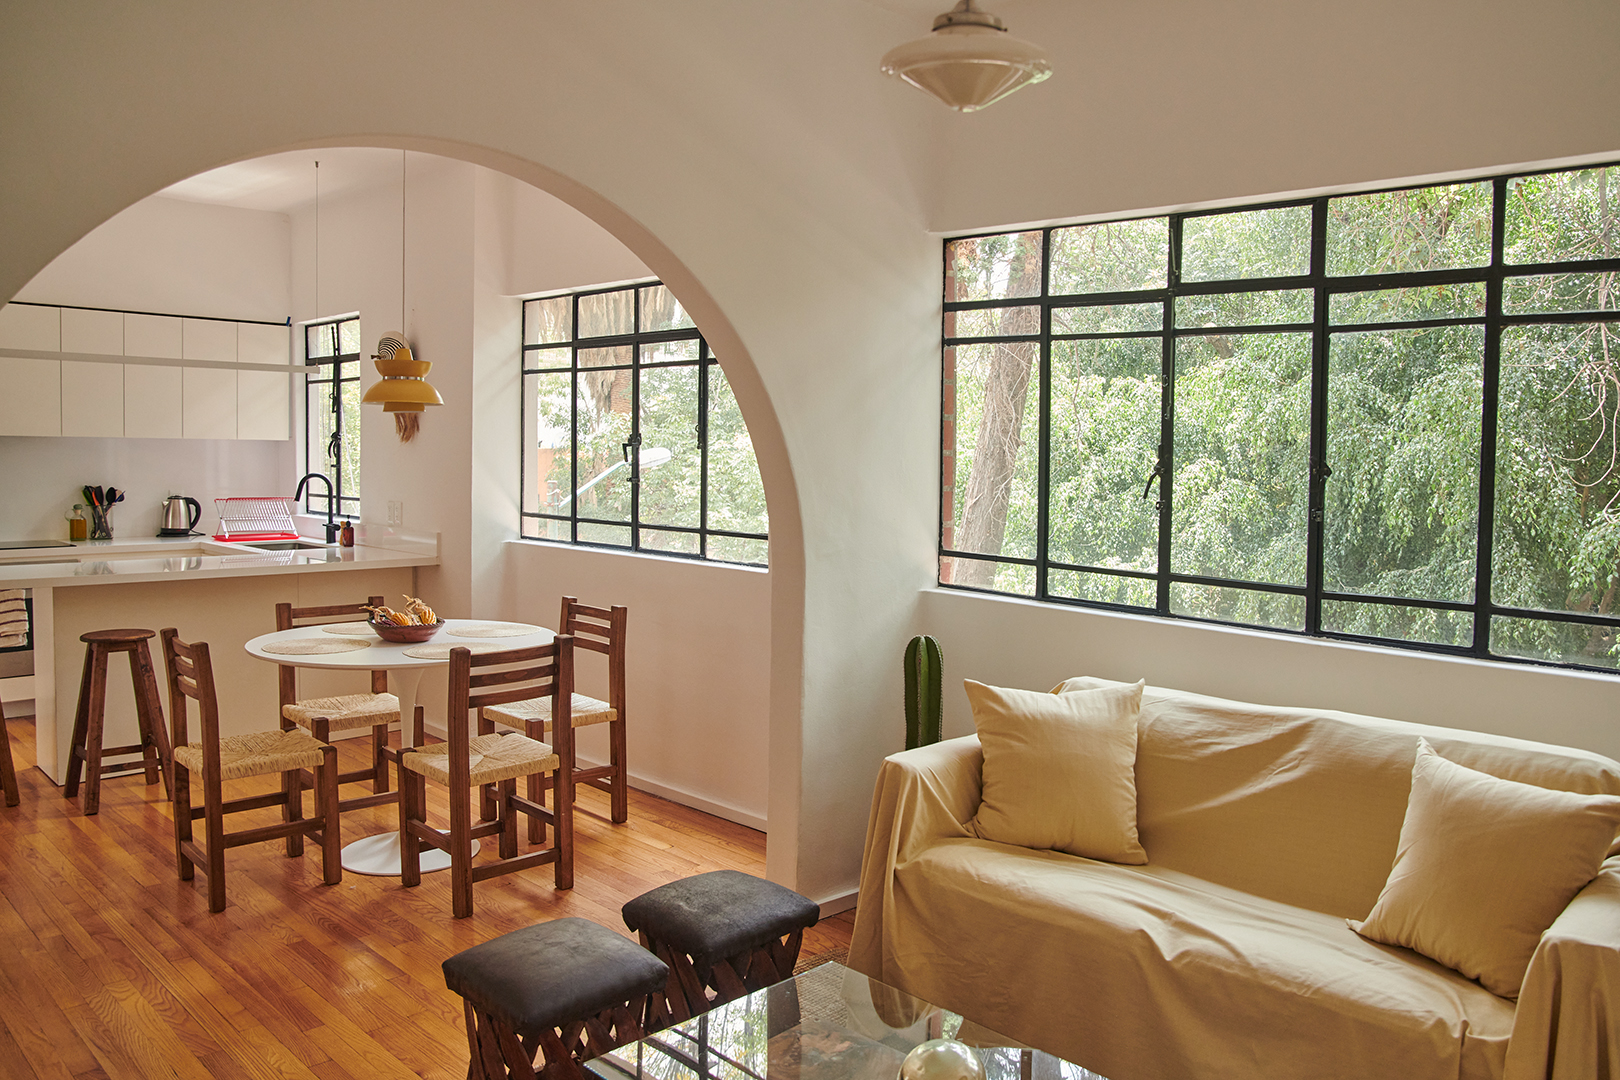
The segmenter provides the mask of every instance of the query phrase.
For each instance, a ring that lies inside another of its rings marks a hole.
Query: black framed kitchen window
[[[314,483],[306,486],[304,512],[312,514],[334,513],[358,519],[360,512],[360,401],[362,392],[360,383],[361,339],[359,318],[351,317],[308,324],[305,328],[305,363],[320,369],[305,376],[305,456],[307,471],[322,473],[332,481],[334,505],[330,504],[326,490]]]
[[[1466,656],[1616,671],[1620,660],[1620,166],[1607,165],[952,239],[945,241],[940,584],[1044,600]]]
[[[768,564],[768,523],[763,488],[747,426],[722,369],[687,312],[662,283],[644,283],[528,299],[523,304],[522,385],[522,537],[761,566]]]

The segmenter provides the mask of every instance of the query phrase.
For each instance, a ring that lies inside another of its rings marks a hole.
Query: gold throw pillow
[[[969,680],[965,683],[983,753],[983,800],[972,827],[980,838],[1036,849],[1050,849],[1115,863],[1142,864],[1148,860],[1137,833],[1135,767],[1138,719],[1143,683],[1058,694],[992,687]]]
[[[1515,999],[1541,936],[1574,897],[1598,872],[1620,828],[1620,796],[1575,794],[1502,779],[1444,760],[1420,737],[1412,774],[1412,788],[1392,871],[1371,913],[1364,922],[1349,921],[1351,928],[1373,941],[1410,948],[1475,980],[1500,997]]]

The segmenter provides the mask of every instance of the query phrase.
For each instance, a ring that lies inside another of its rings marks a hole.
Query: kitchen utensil
[[[161,508],[159,536],[189,536],[200,519],[202,511],[200,504],[197,500],[181,495],[171,495],[164,502]]]

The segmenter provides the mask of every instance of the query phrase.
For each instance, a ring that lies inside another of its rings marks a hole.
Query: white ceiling
[[[180,200],[275,212],[292,212],[315,201],[317,182],[322,200],[385,185],[398,186],[402,151],[370,148],[326,148],[318,150],[286,152],[236,163],[202,173],[163,189],[157,195]]]

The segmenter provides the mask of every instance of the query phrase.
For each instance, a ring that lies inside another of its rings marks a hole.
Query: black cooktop
[[[61,548],[73,546],[71,542],[59,540],[0,540],[0,550],[30,549],[45,548]]]

